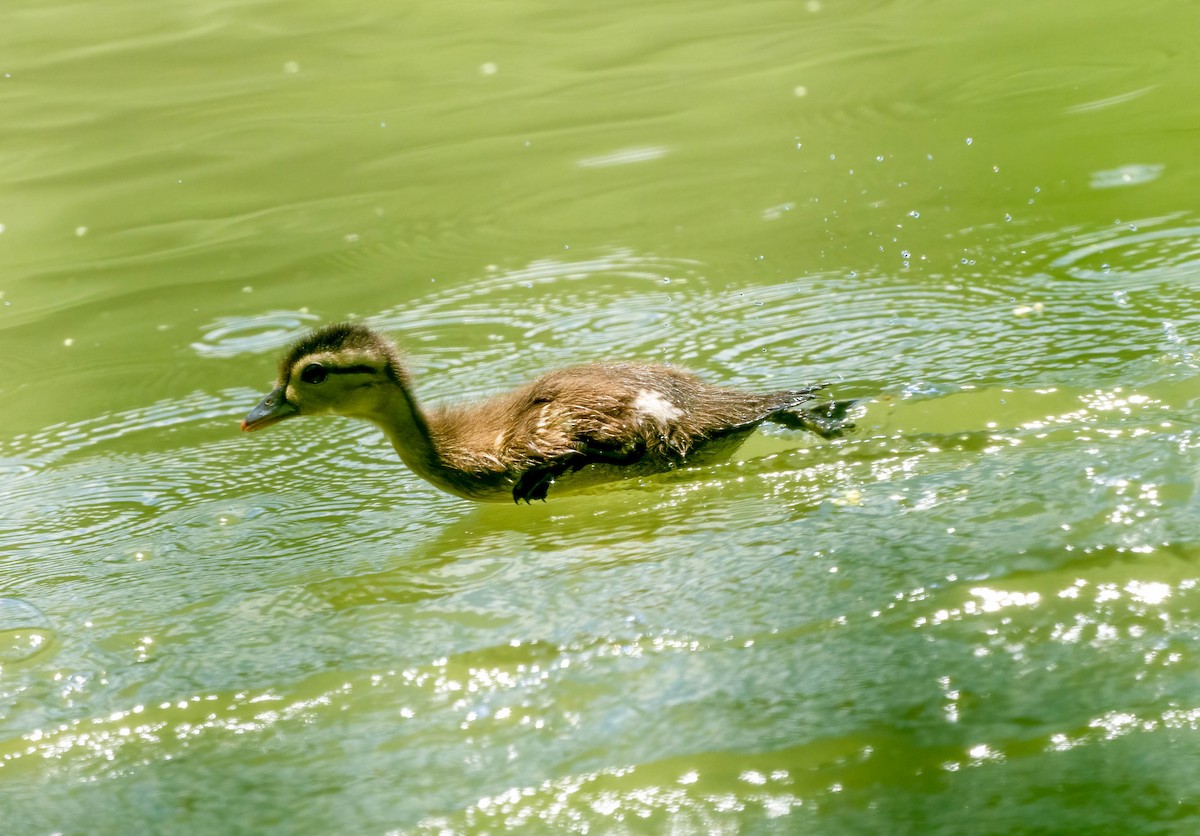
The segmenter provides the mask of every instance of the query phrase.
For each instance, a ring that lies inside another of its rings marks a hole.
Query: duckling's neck
[[[380,400],[378,408],[370,413],[361,416],[371,421],[381,428],[405,465],[418,475],[444,491],[471,499],[474,493],[466,483],[468,475],[457,470],[448,461],[437,433],[431,430],[429,420],[409,391],[401,386],[389,387],[385,397]]]
[[[374,410],[361,416],[380,427],[406,465],[424,478],[429,478],[430,473],[439,470],[442,465],[441,457],[432,437],[425,415],[409,391],[399,386],[390,386]]]

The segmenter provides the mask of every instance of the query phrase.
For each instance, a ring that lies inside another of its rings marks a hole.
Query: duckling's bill
[[[298,410],[296,406],[287,401],[285,387],[277,386],[253,409],[246,415],[241,424],[241,430],[246,431],[252,431],[257,430],[298,414]]]

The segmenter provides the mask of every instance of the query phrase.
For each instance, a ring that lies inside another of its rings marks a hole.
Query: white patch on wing
[[[682,414],[682,410],[669,401],[661,393],[650,390],[640,390],[632,406],[642,415],[663,423],[668,423]]]

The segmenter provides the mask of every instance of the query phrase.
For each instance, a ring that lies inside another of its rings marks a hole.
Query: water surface
[[[103,7],[16,0],[0,38],[0,344],[9,362],[0,389],[0,795],[11,832],[667,832],[1188,832],[1196,828],[1200,520],[1200,220],[1193,124],[1197,10],[1185,2],[978,6],[938,2],[550,5],[527,2],[403,8],[377,2],[106,3]],[[409,352],[421,399],[482,396],[558,365],[619,356],[679,363],[729,385],[768,389],[826,381],[836,396],[863,399],[855,433],[834,443],[772,428],[752,439],[735,460],[521,508],[472,506],[416,480],[372,428],[334,419],[297,422],[245,437],[236,423],[266,389],[282,346],[317,323],[357,316],[395,336]]]

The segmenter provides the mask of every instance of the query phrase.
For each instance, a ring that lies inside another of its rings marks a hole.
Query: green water
[[[8,0],[0,31],[0,579],[0,828],[6,833],[387,833],[391,832],[828,833],[1195,832],[1200,825],[1200,304],[1197,4],[931,2],[383,3]],[[554,365],[616,357],[667,360],[749,389],[828,382],[836,396],[865,398],[855,434],[834,443],[776,429],[752,439],[737,460],[526,507],[475,507],[416,480],[371,427],[333,419],[298,421],[247,437],[236,424],[265,391],[281,348],[314,323],[361,316],[405,344],[424,400],[470,397],[519,383]]]

